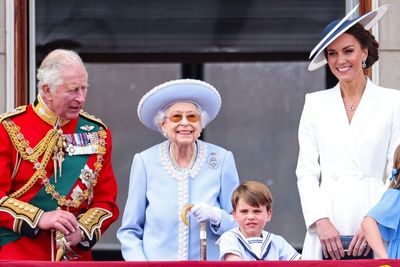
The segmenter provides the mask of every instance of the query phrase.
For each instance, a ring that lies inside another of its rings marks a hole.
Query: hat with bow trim
[[[217,90],[211,85],[201,80],[189,79],[179,79],[160,84],[152,89],[143,96],[138,105],[137,111],[140,121],[147,127],[155,131],[159,131],[154,119],[159,111],[162,111],[172,104],[179,102],[192,102],[200,106],[202,110],[207,112],[208,116],[207,123],[211,122],[217,115],[221,107],[221,97]]]
[[[326,26],[322,33],[321,40],[311,52],[309,58],[315,57],[311,61],[308,68],[309,71],[313,71],[321,67],[327,63],[324,53],[324,51],[330,43],[331,43],[335,40],[342,34],[357,23],[359,23],[363,26],[365,30],[370,30],[374,24],[380,20],[387,10],[389,6],[388,5],[384,5],[368,13],[353,19],[349,18],[355,13],[358,8],[358,4],[341,20],[337,20],[333,21]]]

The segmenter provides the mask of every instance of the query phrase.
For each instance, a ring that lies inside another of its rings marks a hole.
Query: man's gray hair
[[[80,64],[85,70],[87,78],[87,72],[83,62],[79,55],[75,52],[71,50],[60,49],[56,49],[47,55],[41,64],[37,71],[37,76],[38,82],[37,87],[40,95],[43,97],[43,86],[47,84],[52,92],[54,93],[57,89],[63,82],[62,76],[61,75],[62,71],[68,68],[73,68]]]

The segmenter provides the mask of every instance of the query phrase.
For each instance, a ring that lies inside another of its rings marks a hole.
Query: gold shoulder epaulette
[[[20,106],[14,109],[13,111],[4,113],[2,114],[0,114],[0,121],[1,123],[4,119],[9,118],[16,115],[20,114],[26,111],[26,107],[27,107],[25,104],[24,106]]]
[[[97,118],[94,116],[82,110],[80,111],[80,115],[91,121],[93,121],[99,124],[106,129],[107,129],[107,127],[101,119]]]

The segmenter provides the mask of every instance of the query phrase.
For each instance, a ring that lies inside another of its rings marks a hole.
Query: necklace
[[[170,152],[171,143],[167,140],[160,145],[160,158],[161,162],[164,167],[165,171],[169,174],[170,177],[179,181],[187,180],[187,177],[196,178],[199,172],[204,166],[207,159],[208,152],[207,145],[203,142],[197,139],[195,143],[196,145],[197,152],[195,155],[193,164],[190,169],[186,170],[180,170],[175,166],[173,162],[173,158]]]
[[[169,151],[170,153],[170,158],[173,165],[175,169],[179,170],[180,171],[185,171],[191,169],[194,163],[197,153],[197,146],[195,142],[192,146],[192,153],[191,158],[187,167],[181,168],[176,161],[176,160],[173,154],[172,148],[171,144],[170,147]]]
[[[366,84],[365,82],[364,88],[360,91],[359,89],[358,91],[362,92],[360,93],[362,94],[358,94],[357,95],[357,90],[353,90],[350,91],[354,91],[356,94],[355,94],[352,96],[345,97],[344,90],[341,88],[340,87],[341,93],[346,110],[347,109],[351,112],[355,111],[358,105],[361,100],[363,94],[365,90]],[[349,104],[347,103],[352,102],[354,103]]]
[[[352,104],[346,104],[345,102],[345,105],[351,113],[352,112],[356,109],[356,108],[361,98],[358,98],[360,99],[356,99]]]

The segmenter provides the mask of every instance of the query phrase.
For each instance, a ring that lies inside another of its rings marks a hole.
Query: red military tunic
[[[61,131],[54,130],[57,118],[42,102],[39,97],[35,104],[17,108],[14,112],[3,114],[0,119],[0,259],[47,260],[53,260],[56,248],[54,237],[54,232],[38,229],[37,224],[43,212],[53,210],[58,207],[71,212],[78,218],[80,227],[84,234],[86,240],[71,249],[80,256],[77,260],[92,260],[90,248],[99,240],[102,233],[118,218],[119,212],[116,202],[117,186],[111,163],[111,152],[112,146],[111,133],[101,121],[86,113],[81,111],[79,118],[61,123]],[[56,152],[61,152],[65,161],[53,161],[53,157]],[[59,174],[55,182],[54,171],[55,165]]]

